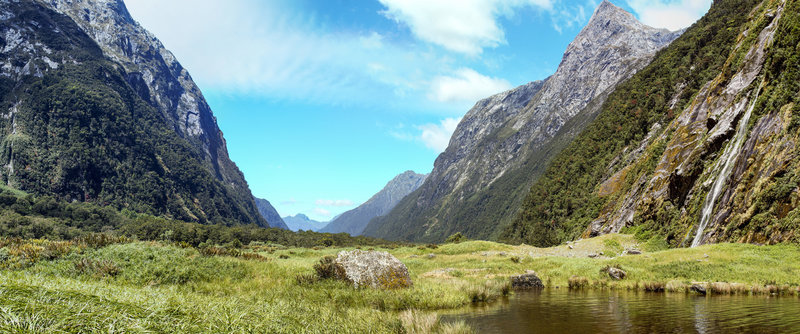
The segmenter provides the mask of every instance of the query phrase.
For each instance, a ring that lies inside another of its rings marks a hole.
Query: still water
[[[444,321],[464,320],[479,333],[800,333],[800,298],[792,296],[784,297],[752,296],[704,296],[673,293],[657,293],[618,291],[570,291],[566,289],[546,289],[540,291],[518,292],[511,297],[484,307],[475,306],[457,314],[443,315]]]

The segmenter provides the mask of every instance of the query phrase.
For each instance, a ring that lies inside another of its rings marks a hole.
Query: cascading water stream
[[[711,218],[716,200],[722,191],[725,184],[732,170],[743,144],[746,133],[747,125],[760,92],[760,85],[749,107],[740,121],[733,139],[723,152],[722,161],[724,166],[717,176],[703,204],[701,220],[695,237],[692,243],[691,247],[698,246],[702,241],[703,233]]]

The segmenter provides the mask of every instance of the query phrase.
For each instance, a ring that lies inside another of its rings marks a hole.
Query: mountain
[[[433,171],[421,187],[398,204],[388,215],[376,219],[365,229],[364,234],[383,238],[422,241],[443,241],[450,233],[461,232],[472,238],[489,238],[498,227],[510,224],[530,187],[553,156],[594,118],[603,102],[614,87],[648,64],[656,52],[681,34],[640,24],[631,14],[604,0],[598,7],[587,25],[569,45],[555,74],[541,81],[536,81],[479,101],[462,119],[450,140],[448,147],[435,161]]]
[[[270,227],[277,228],[286,229],[288,230],[289,228],[280,216],[276,209],[275,209],[267,199],[254,198],[255,202],[259,212],[264,219],[266,220]]]
[[[0,58],[3,64],[0,68],[0,133],[3,149],[0,158],[2,181],[11,187],[66,201],[84,201],[190,221],[229,224],[252,223],[268,226],[259,214],[242,174],[228,158],[222,136],[211,113],[188,74],[158,40],[133,21],[121,1],[90,1],[5,1],[0,3]]]
[[[413,171],[407,171],[390,180],[384,188],[374,195],[367,201],[361,205],[338,216],[323,228],[319,230],[320,232],[339,233],[344,232],[354,236],[360,235],[371,219],[387,214],[403,198],[421,186],[427,175],[414,173]]]
[[[290,230],[295,231],[302,230],[306,231],[310,230],[313,231],[317,231],[324,227],[329,223],[325,222],[319,222],[311,219],[303,214],[296,214],[298,215],[283,217],[284,221]]]
[[[800,160],[797,149],[800,138],[800,60],[797,47],[800,43],[800,3],[796,1],[761,1],[717,0],[708,13],[665,50],[648,66],[614,92],[595,121],[557,156],[544,174],[531,189],[520,214],[501,236],[504,241],[548,245],[575,238],[619,231],[634,232],[640,237],[666,240],[671,246],[689,246],[722,241],[764,243],[799,240],[797,221],[800,217],[798,188]]]

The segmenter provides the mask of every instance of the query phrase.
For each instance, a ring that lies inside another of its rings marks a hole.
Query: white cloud
[[[650,26],[660,28],[665,28],[673,31],[688,27],[695,22],[707,12],[710,7],[712,0],[627,0],[628,4],[638,16],[641,22]]]
[[[255,0],[231,1],[201,0],[127,0],[126,5],[134,18],[159,38],[176,56],[202,89],[226,93],[257,95],[278,100],[293,100],[330,105],[343,104],[368,104],[385,105],[387,101],[395,101],[394,97],[408,95],[409,99],[425,96],[426,82],[442,68],[448,68],[445,58],[417,45],[399,44],[374,31],[334,31],[312,14],[293,8],[296,2],[259,1]]]
[[[440,102],[475,102],[480,99],[485,98],[489,96],[512,88],[512,85],[504,79],[487,77],[469,68],[463,68],[456,71],[455,76],[438,76],[433,79],[431,85],[431,93],[429,97]]]
[[[329,217],[331,216],[331,212],[328,210],[322,208],[318,208],[318,207],[311,210],[316,214],[325,217]]]
[[[354,205],[354,202],[350,200],[335,200],[323,199],[319,199],[315,201],[316,206],[317,205],[326,206],[335,206],[339,207],[346,206],[350,206]]]
[[[280,202],[281,205],[293,205],[297,203],[297,200],[294,198],[290,198],[289,200],[285,200]]]
[[[480,54],[485,47],[496,47],[506,42],[504,32],[497,22],[497,17],[509,12],[515,7],[530,5],[545,9],[550,9],[552,5],[550,0],[413,0],[379,0],[387,9],[383,12],[387,17],[407,25],[414,35],[421,39],[441,46],[449,50],[471,55]]]
[[[438,124],[426,124],[418,127],[421,132],[419,138],[425,145],[425,146],[438,152],[443,152],[448,146],[450,138],[455,130],[461,118],[446,118]]]

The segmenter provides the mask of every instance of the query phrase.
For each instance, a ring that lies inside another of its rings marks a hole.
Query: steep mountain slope
[[[295,231],[303,230],[306,231],[317,231],[324,227],[329,223],[325,222],[321,222],[313,220],[303,214],[296,214],[298,215],[283,217],[284,221],[290,230]]]
[[[267,199],[254,198],[255,202],[259,212],[264,219],[266,220],[270,227],[285,229],[290,229],[283,220],[275,208],[271,204]]]
[[[532,183],[552,156],[590,121],[613,87],[649,63],[655,52],[675,39],[681,33],[655,29],[641,24],[630,14],[604,0],[585,27],[568,47],[556,73],[544,80],[530,83],[480,101],[466,114],[452,136],[448,148],[436,160],[433,171],[420,189],[408,196],[387,216],[374,220],[365,230],[365,235],[394,239],[438,241],[455,232],[462,232],[471,237],[488,238],[497,227],[510,222]],[[570,122],[577,114],[582,116]]]
[[[231,224],[254,223],[266,226],[266,222],[259,215],[245,182],[242,187],[221,181],[205,162],[205,151],[179,135],[164,118],[164,113],[141,98],[142,88],[129,83],[130,75],[123,66],[105,57],[102,48],[71,19],[37,1],[0,2],[0,26],[2,67],[0,71],[0,110],[4,110],[0,125],[0,132],[3,136],[0,173],[6,185],[41,195],[50,195],[66,201],[88,201],[141,212],[163,215],[183,220]]]
[[[646,68],[612,94],[595,122],[560,154],[533,188],[518,219],[502,235],[508,241],[548,245],[581,235],[587,236],[627,229],[644,237],[665,238],[672,246],[688,246],[710,242],[728,241],[770,243],[800,239],[797,235],[800,197],[796,172],[800,161],[796,144],[800,138],[800,109],[797,102],[800,97],[800,4],[796,1],[730,1],[715,1],[707,15],[686,31],[684,35],[666,49]]]
[[[360,235],[371,219],[387,214],[391,209],[395,207],[400,200],[421,186],[427,175],[414,173],[413,171],[407,171],[390,180],[386,186],[367,201],[359,206],[340,215],[319,231],[322,232],[337,233],[344,232],[353,235]]]

